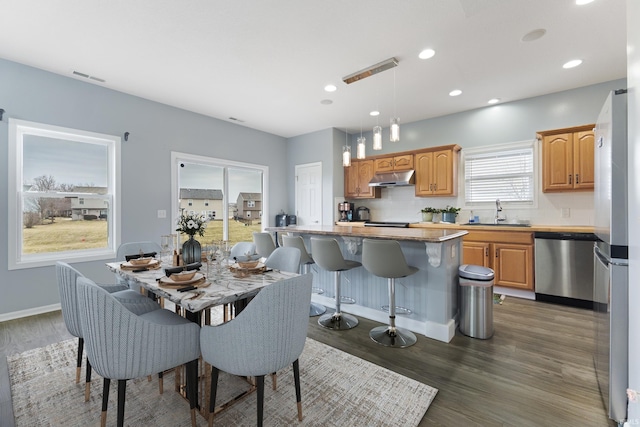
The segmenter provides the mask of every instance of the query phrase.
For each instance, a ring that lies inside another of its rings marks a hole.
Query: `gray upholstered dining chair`
[[[77,279],[78,303],[82,333],[85,340],[87,355],[94,369],[104,378],[101,420],[102,427],[106,425],[110,380],[118,380],[118,398],[117,423],[118,427],[123,427],[126,389],[126,380],[147,376],[185,364],[187,365],[187,393],[190,403],[192,427],[196,425],[195,413],[197,401],[197,362],[200,355],[200,341],[198,325],[168,310],[163,309],[137,315],[128,310],[111,295],[97,286],[89,278],[81,277]]]
[[[283,235],[282,238],[282,243],[284,247],[295,247],[299,249],[301,253],[300,264],[300,268],[303,274],[309,273],[309,266],[315,263],[312,257],[308,252],[301,236]],[[311,302],[309,317],[318,316],[326,312],[326,307],[317,303]],[[324,293],[323,289],[316,287],[312,287],[312,292],[318,294]]]
[[[70,334],[78,338],[77,364],[76,371],[76,383],[79,383],[81,370],[84,341],[80,323],[79,311],[77,300],[77,279],[84,276],[77,270],[65,262],[57,262],[55,267],[63,317],[66,327]],[[129,310],[137,314],[142,314],[160,309],[159,305],[150,299],[134,291],[119,285],[97,285],[111,294],[122,304]],[[91,366],[88,360],[86,365],[85,394],[85,401],[89,400],[90,392]]]
[[[237,259],[244,259],[239,257],[245,257],[247,253],[251,254],[251,258],[257,257],[255,244],[252,242],[238,242],[231,247],[229,258],[232,259]]]
[[[212,366],[211,373],[211,390],[209,406],[209,426],[213,424],[219,369],[234,375],[256,376],[257,392],[257,426],[263,426],[264,376],[272,373],[292,364],[296,393],[298,419],[302,421],[302,410],[298,359],[303,350],[307,334],[308,320],[308,309],[311,297],[312,275],[306,274],[274,283],[262,289],[243,310],[232,320],[217,326],[203,326],[200,332],[201,345],[203,359]]]
[[[270,268],[287,272],[297,273],[299,269],[301,254],[299,249],[291,247],[278,247],[273,251],[265,261],[265,266]]]
[[[140,254],[141,252],[145,254],[153,253],[160,254],[162,253],[162,248],[158,243],[150,241],[141,241],[139,242],[131,242],[123,243],[118,247],[116,255],[116,261],[125,261],[127,256]],[[132,281],[126,282],[120,276],[116,276],[119,283],[123,284],[136,291],[140,292],[140,288],[139,285]]]
[[[275,249],[276,247],[272,237],[270,233],[266,232],[253,232],[253,240],[256,246],[256,251],[261,257],[268,258]]]

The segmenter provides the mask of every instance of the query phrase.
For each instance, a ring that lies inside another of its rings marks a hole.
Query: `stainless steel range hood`
[[[369,187],[384,187],[403,186],[414,185],[415,180],[414,177],[414,170],[406,170],[408,171],[388,172],[384,172],[376,173],[369,183]]]

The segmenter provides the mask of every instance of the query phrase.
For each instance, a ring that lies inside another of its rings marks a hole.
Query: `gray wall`
[[[6,112],[0,126],[0,169],[7,171],[8,117],[120,136],[127,130],[131,134],[128,142],[122,141],[122,241],[154,240],[159,242],[160,235],[170,233],[174,228],[174,218],[157,219],[157,209],[163,209],[171,213],[170,188],[170,151],[176,151],[270,166],[270,212],[264,214],[272,222],[276,212],[287,207],[290,202],[282,188],[286,188],[288,175],[286,153],[287,141],[283,138],[143,99],[70,78],[0,59],[0,105]],[[7,271],[7,173],[0,173],[0,222],[0,272],[2,276],[2,297],[0,301],[0,315],[59,303],[54,267],[47,267]],[[100,281],[113,282],[113,276],[108,273],[103,262],[88,262],[76,265],[82,272]]]

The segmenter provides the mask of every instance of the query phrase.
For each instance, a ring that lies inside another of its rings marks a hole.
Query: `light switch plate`
[[[157,217],[160,218],[166,218],[166,210],[158,210],[157,213]]]

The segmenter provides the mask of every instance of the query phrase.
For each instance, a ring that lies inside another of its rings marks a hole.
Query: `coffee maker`
[[[345,201],[344,202],[340,202],[338,205],[338,209],[340,216],[340,221],[352,221],[353,219],[353,207],[354,207],[352,203]]]

